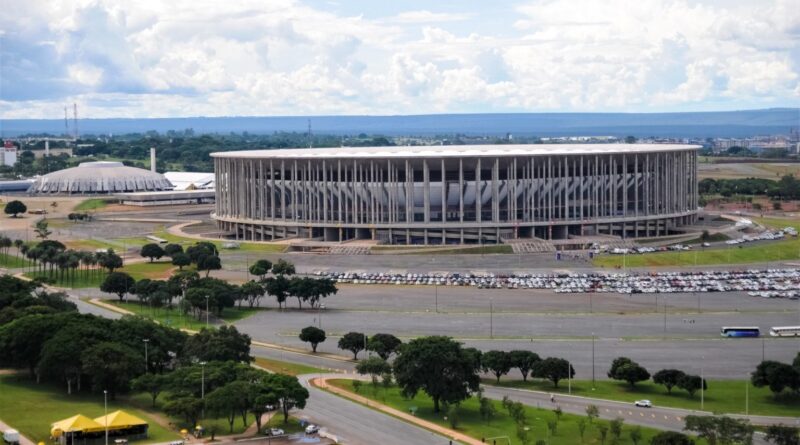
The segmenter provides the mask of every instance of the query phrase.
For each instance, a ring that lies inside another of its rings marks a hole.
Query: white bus
[[[772,327],[770,330],[770,335],[774,337],[785,337],[800,336],[800,326],[785,326],[781,327]]]

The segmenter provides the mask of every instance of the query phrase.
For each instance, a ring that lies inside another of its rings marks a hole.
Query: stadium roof
[[[161,174],[138,168],[125,166],[119,162],[84,162],[75,167],[58,171],[36,178],[28,192],[35,193],[105,193],[143,191],[172,190],[172,184]]]
[[[259,159],[292,159],[395,158],[403,158],[412,157],[417,158],[468,157],[521,156],[629,153],[641,153],[689,150],[702,148],[696,145],[668,144],[520,144],[516,145],[461,145],[439,146],[406,146],[348,147],[305,149],[284,149],[219,152],[211,153],[211,157]]]

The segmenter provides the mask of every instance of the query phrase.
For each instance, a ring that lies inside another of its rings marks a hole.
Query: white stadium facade
[[[627,238],[661,236],[695,221],[698,203],[697,184],[697,146],[660,144],[537,144],[533,145],[501,145],[354,147],[315,149],[285,149],[221,152],[211,154],[215,161],[216,205],[213,217],[221,228],[239,239],[264,241],[297,237],[328,241],[370,239],[392,244],[425,244],[494,243],[514,239],[564,239],[577,236],[612,235]]]

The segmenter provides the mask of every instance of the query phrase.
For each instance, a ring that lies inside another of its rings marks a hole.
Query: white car
[[[651,408],[652,406],[652,404],[650,400],[642,399],[644,400],[639,400],[635,401],[635,406],[640,407]]]
[[[305,432],[307,434],[315,434],[319,432],[319,428],[317,425],[311,424],[306,427]]]
[[[279,428],[270,428],[269,432],[271,436],[278,436],[283,435],[285,434],[284,430],[283,430]]]

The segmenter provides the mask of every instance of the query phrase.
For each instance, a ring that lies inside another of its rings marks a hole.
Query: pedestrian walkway
[[[36,445],[35,443],[20,433],[20,445]],[[5,431],[9,429],[16,429],[0,420],[0,432]]]
[[[323,389],[351,400],[357,402],[405,421],[453,439],[453,441],[471,445],[483,445],[481,441],[459,432],[419,418],[410,414],[396,409],[367,398],[342,389],[327,384],[327,377],[319,377],[311,379],[310,383],[314,386]]]

